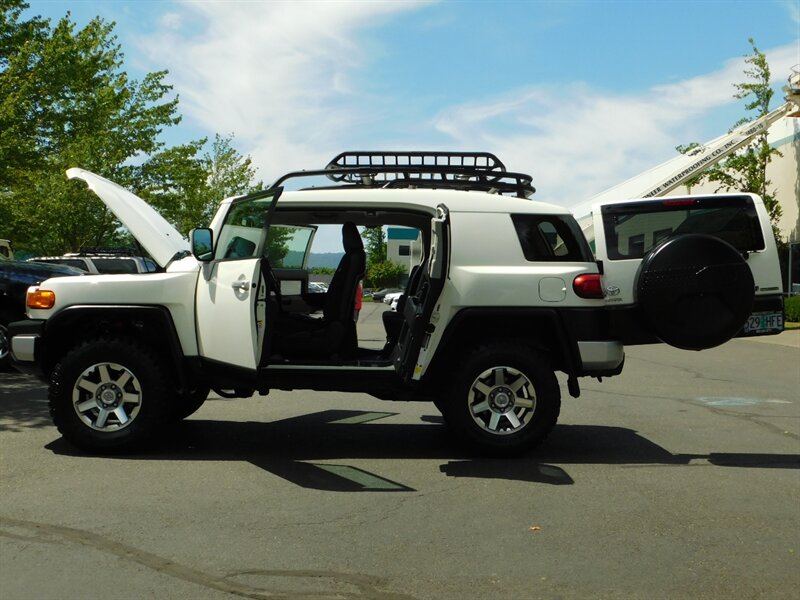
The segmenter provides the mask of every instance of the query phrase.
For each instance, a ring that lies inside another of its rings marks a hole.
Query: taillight
[[[32,288],[27,292],[26,301],[27,307],[33,309],[51,309],[55,304],[55,292],[48,290],[43,290],[36,288]]]
[[[662,205],[671,207],[678,206],[693,206],[698,202],[694,199],[672,199],[670,200],[666,200],[662,201]]]
[[[594,298],[601,299],[604,297],[601,280],[601,276],[598,274],[583,274],[577,276],[573,281],[573,289],[577,295],[583,298]]]

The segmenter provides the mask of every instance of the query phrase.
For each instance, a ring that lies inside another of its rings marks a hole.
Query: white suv
[[[68,253],[61,256],[47,256],[35,257],[27,260],[35,262],[66,265],[91,274],[127,274],[156,272],[159,268],[151,259],[136,255],[132,250],[120,249],[90,248],[86,249],[82,248],[80,252]]]
[[[278,388],[364,392],[381,399],[432,401],[456,434],[478,448],[493,453],[519,452],[540,442],[555,425],[560,409],[560,391],[554,371],[566,373],[570,395],[580,395],[579,378],[612,376],[622,372],[625,344],[665,342],[691,351],[716,346],[737,335],[773,334],[782,331],[782,301],[777,253],[765,207],[759,197],[747,194],[622,201],[594,207],[595,253],[568,209],[528,199],[534,190],[528,175],[507,172],[498,158],[486,153],[341,153],[324,170],[289,173],[264,192],[223,201],[209,229],[193,230],[188,243],[144,201],[100,176],[70,168],[68,177],[83,179],[131,231],[163,270],[153,274],[51,279],[28,291],[29,321],[11,326],[11,347],[18,366],[34,368],[50,380],[50,409],[56,426],[71,443],[85,450],[107,452],[135,447],[160,429],[198,409],[211,387],[225,396],[248,396]],[[423,250],[396,311],[385,313],[386,344],[381,349],[359,347],[353,314],[354,294],[366,267],[359,227],[390,226],[416,229]],[[308,292],[308,253],[317,231],[334,226],[341,228],[344,256],[325,294]],[[284,192],[290,184],[323,178],[325,185]]]

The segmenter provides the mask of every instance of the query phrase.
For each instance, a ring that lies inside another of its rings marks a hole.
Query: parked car
[[[134,251],[125,249],[89,249],[74,253],[68,253],[61,256],[42,256],[28,259],[35,262],[65,265],[79,269],[85,273],[94,274],[120,274],[149,273],[159,271],[158,267],[152,259],[137,255]]]
[[[68,266],[44,264],[24,261],[8,260],[1,260],[0,265],[0,370],[7,368],[10,362],[9,352],[8,325],[12,322],[26,319],[26,296],[29,286],[34,286],[48,279],[67,276],[81,275],[82,271]]]
[[[372,296],[373,301],[378,302],[383,302],[387,294],[391,293],[402,292],[403,290],[396,288],[385,288],[387,289],[382,289],[373,293]]]
[[[11,244],[10,240],[4,239],[0,239],[0,260],[14,260],[15,257],[12,244]]]
[[[401,291],[396,291],[388,293],[384,296],[383,301],[386,304],[390,304],[394,303],[395,307],[399,298],[404,295],[404,291],[400,290]]]

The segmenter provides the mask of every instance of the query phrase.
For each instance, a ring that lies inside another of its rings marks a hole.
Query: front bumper
[[[15,367],[24,372],[43,376],[42,361],[42,333],[45,321],[41,320],[25,320],[9,323],[8,328],[8,334],[10,342],[11,357]]]

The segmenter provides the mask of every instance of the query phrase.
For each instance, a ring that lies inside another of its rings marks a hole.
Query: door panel
[[[201,357],[255,372],[259,365],[265,344],[271,332],[267,328],[268,317],[269,265],[266,255],[283,247],[281,238],[270,239],[268,233],[269,223],[283,188],[277,188],[234,200],[225,218],[215,243],[213,260],[203,265],[202,275],[199,279],[196,294],[196,314],[198,345]]]
[[[266,289],[261,274],[261,257],[241,260],[218,261],[205,266],[210,272],[208,278],[202,277],[198,285],[196,300],[197,333],[200,355],[206,358],[239,367],[255,370],[260,358],[266,314]]]

